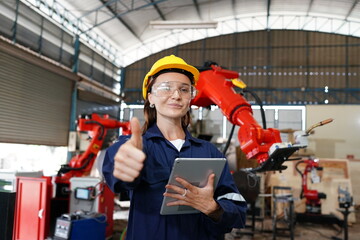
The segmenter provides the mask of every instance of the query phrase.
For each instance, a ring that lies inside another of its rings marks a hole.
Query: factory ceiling
[[[56,21],[60,22],[65,28],[79,35],[82,40],[102,51],[104,55],[115,61],[118,66],[125,67],[134,62],[150,55],[175,46],[197,40],[231,33],[261,30],[282,29],[325,32],[360,37],[360,0],[354,0],[180,0],[60,0],[20,0],[23,2],[47,14]]]

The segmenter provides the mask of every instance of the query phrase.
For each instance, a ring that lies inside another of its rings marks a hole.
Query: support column
[[[69,138],[67,162],[69,162],[73,156],[76,149],[76,121],[77,103],[77,99],[78,95],[77,90],[78,84],[77,81],[74,85],[72,95],[71,102],[71,106],[69,134]],[[78,62],[80,50],[80,42],[79,37],[80,36],[76,35],[74,45],[74,49],[73,64],[72,71],[75,73],[79,72],[78,71]]]

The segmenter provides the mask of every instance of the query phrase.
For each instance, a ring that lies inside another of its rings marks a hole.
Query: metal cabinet
[[[30,239],[35,240],[42,240],[46,238],[49,232],[51,185],[51,178],[49,177],[34,178],[30,177],[17,177],[17,189],[16,200],[15,215],[13,240],[26,240]]]

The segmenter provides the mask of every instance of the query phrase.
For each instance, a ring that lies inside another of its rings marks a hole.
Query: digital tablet
[[[192,184],[199,187],[203,187],[206,185],[208,177],[211,173],[215,173],[214,188],[217,186],[218,181],[220,177],[225,164],[226,160],[225,158],[176,158],[174,162],[171,174],[167,184],[175,185],[183,188],[183,186],[175,180],[176,177],[180,177],[186,180]],[[160,212],[161,215],[184,214],[198,213],[199,211],[189,206],[165,206],[170,202],[177,200],[169,197],[164,197],[163,200]]]

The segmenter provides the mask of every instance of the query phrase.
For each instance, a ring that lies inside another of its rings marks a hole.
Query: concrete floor
[[[343,229],[336,224],[325,224],[317,223],[301,222],[297,222],[295,225],[294,240],[314,240],[337,239],[344,239],[344,233]],[[252,236],[242,234],[244,231],[249,233],[248,229],[243,229],[241,230],[235,229],[230,233],[225,236],[225,240],[245,240],[249,239],[254,240],[273,239],[272,226],[272,219],[265,219],[263,222],[256,222],[255,229],[255,234]],[[348,231],[348,240],[360,240],[360,209],[358,206],[355,210],[356,218],[356,223],[349,224]],[[279,231],[275,239],[280,240],[286,239],[290,239],[290,235],[288,231]]]

